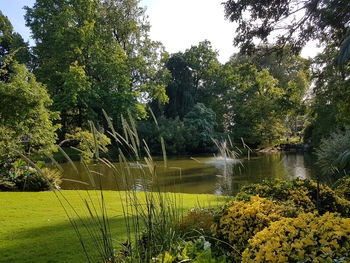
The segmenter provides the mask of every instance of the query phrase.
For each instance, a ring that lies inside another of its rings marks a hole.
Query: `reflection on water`
[[[75,163],[78,169],[78,173],[67,163],[62,165],[64,169],[64,178],[71,180],[75,180],[89,182],[90,186],[88,186],[71,181],[63,181],[62,189],[93,189],[94,184],[108,190],[117,190],[134,189],[140,191],[148,191],[155,190],[188,193],[210,193],[218,195],[229,195],[237,192],[242,185],[249,183],[255,183],[260,182],[265,179],[291,179],[298,178],[305,179],[314,177],[316,168],[313,164],[313,159],[306,155],[293,153],[275,153],[271,154],[263,154],[250,158],[250,160],[244,159],[237,160],[228,158],[212,157],[213,158],[180,159],[168,160],[167,168],[164,168],[162,162],[156,162],[157,177],[151,177],[147,165],[139,163],[131,163],[128,168],[116,163],[113,169],[102,164],[90,166],[90,173],[79,163]],[[130,173],[122,180],[121,171]]]

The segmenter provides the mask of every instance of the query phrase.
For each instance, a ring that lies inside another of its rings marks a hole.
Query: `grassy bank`
[[[33,262],[37,263],[70,262],[86,262],[82,251],[81,246],[71,225],[64,211],[57,198],[53,192],[41,192],[37,193],[19,192],[14,193],[10,192],[1,192],[0,197],[0,263],[26,263]],[[113,236],[120,242],[125,241],[126,234],[124,228],[124,224],[121,199],[125,198],[125,192],[120,193],[111,191],[105,191],[104,194],[111,226]],[[183,200],[183,207],[187,209],[198,206],[200,204],[207,207],[217,205],[223,202],[224,198],[211,195],[199,195],[179,194],[179,200]],[[74,207],[78,209],[79,215],[88,218],[82,199],[87,196],[85,191],[62,191],[63,194]],[[99,192],[90,192],[93,199],[97,203]]]

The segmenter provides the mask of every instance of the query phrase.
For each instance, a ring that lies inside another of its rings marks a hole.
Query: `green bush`
[[[0,191],[43,191],[55,189],[59,188],[60,182],[61,184],[60,173],[58,171],[46,168],[41,169],[42,174],[38,172],[34,169],[27,166],[24,166],[17,169],[11,171],[6,175],[0,175]]]
[[[350,201],[350,177],[346,177],[339,179],[335,184],[334,189],[337,194],[347,200]]]
[[[226,249],[228,250],[231,258],[236,262],[240,260],[241,254],[248,244],[248,240],[254,236],[254,235],[268,226],[271,222],[279,220],[283,218],[283,216],[296,216],[295,209],[281,205],[274,201],[256,196],[255,197],[251,197],[249,201],[231,201],[227,203],[219,215],[216,223],[212,227],[213,235],[218,239],[230,245]]]
[[[317,183],[310,180],[305,180],[298,179],[290,181],[265,181],[259,184],[254,184],[242,187],[236,198],[238,200],[242,200],[246,199],[250,196],[256,195],[278,201],[281,201],[289,203],[300,209],[300,212],[312,212],[316,210],[317,206]],[[319,213],[323,214],[327,212],[337,212],[344,216],[350,216],[350,202],[342,197],[338,196],[336,192],[327,186],[320,184],[319,186],[320,190],[319,195]]]
[[[338,131],[333,133],[327,138],[322,139],[319,147],[316,152],[317,157],[317,161],[321,168],[321,171],[326,175],[332,175],[337,173],[350,172],[350,127],[346,127],[345,131]]]
[[[152,262],[157,263],[178,263],[182,262],[203,263],[224,263],[228,262],[224,255],[218,256],[214,254],[211,247],[211,243],[202,236],[197,239],[190,241],[184,241],[177,245],[174,245],[172,252],[166,252],[159,255],[152,260]]]
[[[271,225],[255,235],[252,239],[249,240],[249,245],[242,255],[242,263],[252,262],[257,263],[262,262],[266,263],[281,262],[340,262],[350,262],[350,219],[340,218],[333,214],[327,213],[322,216],[318,216],[317,213],[302,213],[296,218],[284,218],[279,221],[271,223]]]
[[[178,232],[185,234],[192,233],[192,234],[196,234],[200,233],[204,235],[210,235],[211,233],[211,227],[213,223],[214,225],[214,214],[212,211],[206,210],[191,210],[186,216],[182,218],[178,224],[177,229]]]

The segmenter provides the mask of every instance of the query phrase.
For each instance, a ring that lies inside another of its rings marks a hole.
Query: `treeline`
[[[172,54],[165,64],[170,73],[171,77],[166,89],[169,102],[165,104],[160,104],[155,101],[150,103],[151,108],[159,120],[158,125],[152,125],[149,120],[141,122],[139,126],[142,134],[151,141],[153,134],[161,135],[170,144],[172,153],[202,153],[214,150],[211,138],[222,137],[229,134],[238,142],[243,138],[246,143],[253,147],[269,146],[289,137],[300,137],[306,124],[307,106],[305,95],[311,84],[310,61],[293,54],[285,47],[283,58],[275,53],[266,54],[262,52],[249,56],[241,54],[233,55],[227,63],[223,64],[219,63],[216,53],[207,40],[183,52]]]
[[[37,0],[32,8],[26,7],[26,24],[31,30],[35,45],[31,48],[13,28],[5,14],[0,14],[0,91],[1,101],[0,110],[1,160],[17,157],[19,152],[34,153],[40,151],[51,151],[53,143],[66,139],[66,134],[74,134],[78,129],[89,130],[92,122],[97,129],[104,132],[108,127],[108,120],[112,121],[117,129],[122,129],[122,118],[130,115],[136,120],[140,136],[146,140],[154,153],[160,153],[160,137],[164,138],[169,154],[206,153],[214,150],[212,138],[220,138],[229,135],[238,143],[242,139],[252,147],[262,147],[277,144],[286,140],[304,138],[305,142],[315,147],[334,130],[344,128],[349,122],[349,67],[346,63],[346,51],[341,67],[334,62],[338,55],[340,44],[345,34],[344,28],[335,23],[330,25],[332,38],[328,39],[315,34],[326,47],[323,53],[312,61],[299,56],[300,51],[293,42],[260,45],[256,47],[243,41],[246,36],[241,31],[241,53],[233,54],[228,62],[223,64],[218,61],[218,55],[208,40],[181,52],[168,55],[161,43],[151,40],[148,35],[150,27],[143,8],[139,7],[137,0]],[[240,9],[233,9],[229,0],[225,6],[228,17],[241,21],[243,17],[237,15]],[[103,111],[107,112],[109,120],[105,118]],[[259,4],[253,8],[264,8]]]

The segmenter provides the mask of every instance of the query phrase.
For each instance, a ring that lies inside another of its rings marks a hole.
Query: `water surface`
[[[157,176],[151,177],[148,166],[144,163],[129,163],[128,167],[115,163],[113,169],[104,164],[93,164],[88,166],[89,172],[85,166],[78,162],[74,163],[78,171],[77,173],[70,163],[63,164],[65,180],[62,185],[62,189],[90,189],[99,188],[102,184],[102,188],[108,190],[118,190],[133,189],[143,191],[157,190],[171,192],[191,193],[200,194],[204,193],[220,195],[230,195],[236,193],[242,185],[250,183],[258,183],[265,179],[275,179],[279,178],[288,180],[297,178],[308,179],[316,178],[317,168],[314,164],[314,160],[311,156],[297,153],[271,153],[269,154],[260,154],[249,159],[245,158],[235,160],[223,158],[210,157],[186,158],[168,160],[166,169],[161,161],[154,162]],[[70,181],[76,180],[86,184]]]

